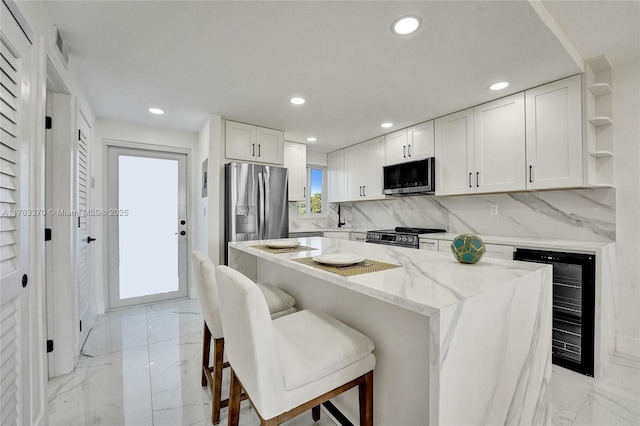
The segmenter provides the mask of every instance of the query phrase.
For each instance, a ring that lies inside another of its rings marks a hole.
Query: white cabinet
[[[474,116],[473,107],[435,120],[435,167],[436,195],[464,194],[474,192],[472,177],[474,166],[474,128],[473,124]]]
[[[577,75],[526,91],[526,155],[527,161],[526,180],[528,189],[541,189],[583,186],[583,158],[581,92],[581,76]]]
[[[331,152],[327,156],[328,193],[328,202],[341,202],[346,200],[346,193],[345,189],[346,183],[345,160],[345,150],[343,149]]]
[[[328,238],[333,238],[345,240],[349,240],[350,236],[350,232],[346,231],[324,231],[323,233],[323,237]]]
[[[383,199],[382,188],[382,169],[384,165],[385,146],[384,141],[384,137],[379,137],[344,149],[344,158],[346,181],[346,199],[352,201]]]
[[[354,231],[350,232],[350,240],[354,241],[365,242],[366,240],[366,232],[359,232]]]
[[[496,258],[506,260],[513,260],[514,247],[509,245],[495,244],[485,244],[485,253],[482,258]],[[441,252],[448,252],[453,256],[450,246],[451,246],[452,240],[438,240],[438,250]]]
[[[226,121],[225,152],[227,158],[232,159],[277,164],[283,164],[283,145],[284,143],[282,131],[259,127],[252,125],[230,121]]]
[[[434,122],[432,120],[427,122],[416,125],[406,129],[402,129],[398,131],[385,136],[385,164],[388,165],[411,161],[420,160],[425,158],[434,156]]]
[[[519,93],[435,120],[436,181],[436,195],[445,195],[513,191],[525,189],[525,126],[524,93]]]
[[[306,169],[306,145],[292,142],[284,142],[284,167],[288,169],[288,189],[289,201],[304,201],[306,197],[307,176]]]
[[[418,248],[421,250],[438,251],[439,243],[439,241],[435,239],[421,238],[419,238],[419,244]]]
[[[499,192],[525,190],[525,112],[524,93],[518,93],[507,97],[478,106],[474,108],[474,124],[475,136],[474,140],[475,168],[475,192]]]

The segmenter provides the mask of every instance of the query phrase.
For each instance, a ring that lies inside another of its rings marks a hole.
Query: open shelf
[[[591,85],[590,84],[589,89],[593,95],[597,97],[613,93],[613,91],[611,85],[607,83],[595,83]]]
[[[597,127],[609,125],[613,125],[613,121],[608,117],[593,117],[589,119],[590,123]]]

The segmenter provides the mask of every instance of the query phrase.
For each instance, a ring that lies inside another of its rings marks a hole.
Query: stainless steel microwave
[[[386,166],[383,167],[383,194],[399,196],[423,194],[435,194],[435,162],[433,156],[425,159]]]

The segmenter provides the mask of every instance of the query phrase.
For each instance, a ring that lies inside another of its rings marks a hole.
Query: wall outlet
[[[490,215],[498,215],[499,213],[498,205],[491,205],[490,208]]]
[[[388,213],[389,215],[393,215],[394,213],[393,207],[391,206],[389,206],[388,209]]]

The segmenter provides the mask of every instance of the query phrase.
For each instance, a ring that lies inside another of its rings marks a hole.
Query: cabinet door
[[[476,192],[497,192],[525,190],[525,117],[524,94],[523,92],[474,107],[475,150],[475,172],[472,179]]]
[[[226,134],[225,138],[226,158],[233,159],[254,161],[256,153],[256,126],[229,121],[226,121]]]
[[[410,160],[419,160],[434,156],[434,122],[432,120],[410,127],[407,131],[407,155]]]
[[[363,199],[363,188],[365,180],[365,153],[364,144],[360,144],[345,148],[345,164],[346,186],[346,200],[353,200],[355,201]]]
[[[350,234],[350,232],[340,231],[324,231],[323,233],[323,237],[328,238],[333,238],[345,240],[349,240]]]
[[[328,202],[339,202],[344,201],[346,192],[345,189],[346,182],[344,149],[332,152],[327,155],[328,188]]]
[[[279,164],[283,165],[283,133],[282,131],[265,128],[257,127],[256,134],[256,161],[267,163]]]
[[[435,149],[436,195],[463,194],[474,192],[472,177],[474,170],[474,121],[473,107],[435,120]]]
[[[438,251],[438,240],[432,239],[420,238],[419,241],[419,249],[421,250]]]
[[[408,160],[407,147],[407,129],[403,129],[385,136],[385,164],[388,165],[400,163]]]
[[[526,107],[526,158],[527,162],[526,179],[528,189],[538,189],[582,186],[583,182],[583,169],[581,91],[581,76],[578,75],[525,91]]]
[[[307,178],[306,167],[306,145],[297,143],[288,142],[284,142],[284,167],[288,169],[289,173],[288,180],[288,189],[289,201],[304,201],[306,198],[306,182]]]
[[[365,242],[366,238],[366,233],[364,232],[351,232],[350,235],[350,240],[355,241],[361,242]]]
[[[385,141],[384,137],[380,137],[364,143],[365,160],[363,165],[361,158],[361,163],[364,170],[365,179],[362,191],[364,199],[383,199],[384,195],[382,194],[383,182],[383,169],[385,158]]]

